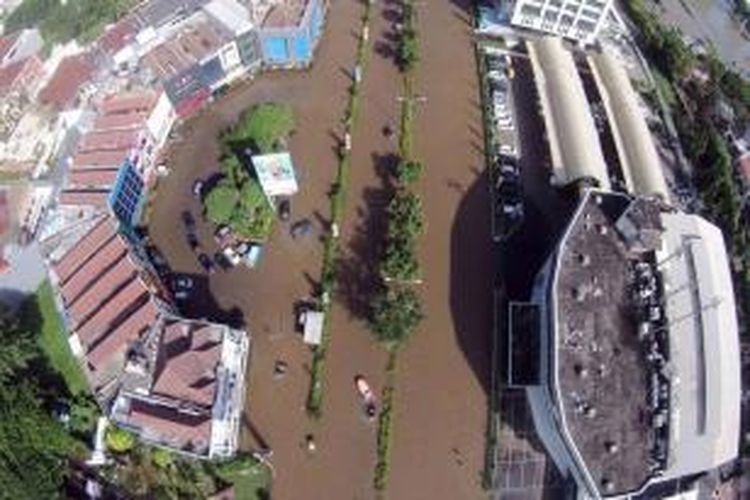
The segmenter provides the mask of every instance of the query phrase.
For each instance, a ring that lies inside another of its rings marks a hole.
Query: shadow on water
[[[208,276],[201,274],[180,274],[180,276],[189,278],[192,282],[192,288],[187,299],[183,300],[177,302],[180,313],[187,318],[192,319],[203,319],[218,323],[225,324],[233,328],[245,328],[246,324],[243,312],[237,306],[227,309],[225,309],[219,306],[210,289]],[[225,272],[217,269],[216,273]]]
[[[387,228],[386,209],[393,190],[391,175],[400,159],[394,154],[372,154],[373,167],[380,181],[380,186],[366,188],[362,194],[363,205],[357,208],[357,222],[348,245],[338,263],[339,280],[338,287],[339,297],[352,317],[364,320],[370,317],[370,305],[375,294],[379,291],[380,281],[378,274],[378,265]]]
[[[459,206],[451,232],[450,253],[450,305],[452,317],[459,345],[485,392],[489,392],[492,321],[492,301],[493,279],[495,271],[495,256],[490,234],[490,200],[486,173],[480,173],[472,185],[467,187],[463,198]]]

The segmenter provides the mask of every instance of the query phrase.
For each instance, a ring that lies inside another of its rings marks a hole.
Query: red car
[[[376,401],[375,395],[362,375],[357,375],[354,380],[355,385],[362,402],[365,414],[369,420],[373,420],[377,414]]]

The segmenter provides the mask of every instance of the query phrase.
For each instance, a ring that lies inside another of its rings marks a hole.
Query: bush
[[[402,186],[406,186],[415,182],[418,181],[421,176],[423,170],[423,166],[420,162],[414,161],[408,161],[399,163],[396,174],[398,182]]]
[[[106,446],[112,451],[116,453],[125,453],[133,449],[136,443],[136,437],[130,432],[114,425],[110,425],[107,430],[106,435]]]
[[[71,432],[85,438],[92,436],[96,426],[97,421],[100,415],[100,410],[98,406],[91,396],[84,394],[79,394],[72,399],[70,409],[70,428]]]
[[[174,457],[172,453],[164,449],[160,448],[155,448],[152,453],[152,461],[158,468],[162,469],[166,469],[170,467],[174,462]]]
[[[396,345],[405,341],[413,332],[424,317],[422,311],[420,299],[414,290],[407,288],[388,288],[374,300],[371,327],[378,341],[390,345]]]

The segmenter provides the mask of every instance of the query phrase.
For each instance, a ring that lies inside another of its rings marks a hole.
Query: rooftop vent
[[[590,265],[591,259],[589,255],[583,253],[579,253],[577,256],[577,260],[579,264],[583,267],[586,267]]]
[[[619,451],[619,447],[615,441],[607,440],[604,444],[607,453],[611,454],[615,454]]]
[[[599,234],[603,236],[607,234],[608,234],[608,228],[606,225],[602,224],[601,224],[597,226],[597,230]]]
[[[614,491],[614,484],[612,480],[611,480],[607,477],[603,477],[601,481],[601,485],[604,490],[605,491],[609,493]]]
[[[574,366],[574,370],[577,376],[584,379],[588,377],[589,373],[588,369],[582,365],[581,364],[577,364]]]
[[[587,418],[592,419],[596,417],[597,413],[597,412],[596,408],[590,405],[589,405],[584,408],[583,413]]]

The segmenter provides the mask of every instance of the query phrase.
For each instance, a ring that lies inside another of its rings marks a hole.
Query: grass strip
[[[322,410],[324,390],[325,361],[331,338],[330,315],[330,298],[334,292],[336,277],[336,265],[340,250],[338,236],[330,233],[325,236],[320,283],[324,321],[321,343],[313,349],[313,354],[310,373],[311,377],[306,404],[306,410],[309,416],[316,419],[322,417]],[[365,8],[357,51],[356,65],[359,69],[359,78],[353,80],[349,93],[349,99],[345,112],[344,122],[346,135],[351,138],[359,117],[361,102],[361,86],[369,58],[370,47],[369,36],[365,37],[361,34],[370,31],[371,5],[368,1]],[[351,161],[351,151],[344,146],[340,148],[339,160],[335,178],[329,194],[331,224],[338,232],[344,217]]]

